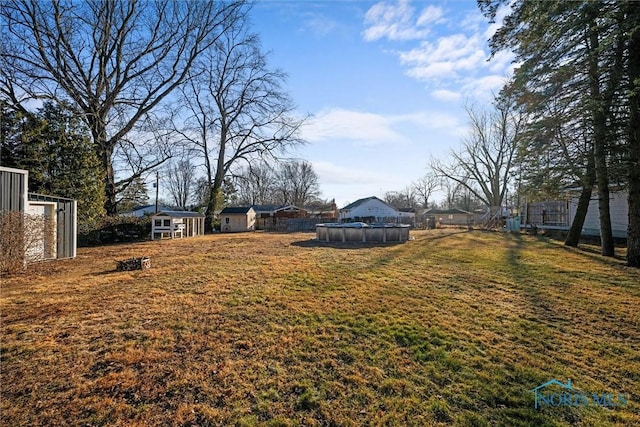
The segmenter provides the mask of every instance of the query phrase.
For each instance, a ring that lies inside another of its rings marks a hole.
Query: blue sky
[[[480,105],[488,104],[511,73],[513,55],[506,53],[498,55],[488,63],[489,52],[487,41],[496,27],[488,24],[477,8],[475,1],[439,2],[399,0],[379,1],[306,1],[262,0],[252,10],[253,29],[260,34],[264,50],[270,52],[270,65],[281,68],[288,74],[287,89],[302,115],[312,115],[301,134],[309,142],[291,155],[311,161],[318,175],[323,198],[335,198],[339,208],[360,198],[403,189],[425,174],[430,157],[445,158],[451,148],[456,148],[467,131],[463,104],[468,101]]]

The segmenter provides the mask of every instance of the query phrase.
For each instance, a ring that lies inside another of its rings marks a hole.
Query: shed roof
[[[185,218],[202,217],[206,216],[203,214],[198,212],[186,211],[162,211],[153,216],[166,216],[178,218]]]
[[[252,209],[251,205],[246,207],[226,207],[219,213],[222,214],[245,214],[249,212],[249,210],[253,210]]]

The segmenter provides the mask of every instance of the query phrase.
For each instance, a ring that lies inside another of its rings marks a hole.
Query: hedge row
[[[147,216],[139,218],[135,217],[128,217],[114,216],[112,217],[103,217],[94,223],[88,224],[80,224],[78,227],[78,246],[97,246],[103,244],[122,242],[128,242],[146,240],[150,239],[151,227],[151,218]]]

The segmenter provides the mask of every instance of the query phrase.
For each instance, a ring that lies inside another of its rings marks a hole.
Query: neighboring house
[[[28,226],[20,232],[24,235],[25,251],[25,262],[30,262],[49,259],[75,258],[77,247],[77,202],[72,199],[33,193],[28,193],[28,171],[0,166],[0,212],[21,212],[28,216],[28,220],[21,221]]]
[[[625,189],[615,189],[611,188],[609,196],[611,224],[613,237],[622,238],[626,238],[628,231],[628,191]],[[593,190],[587,213],[582,229],[582,235],[593,236],[600,236],[599,204],[597,191]],[[580,194],[580,189],[572,190],[568,191],[568,218],[567,227],[570,227],[576,214],[578,202]]]
[[[360,199],[346,206],[340,210],[339,219],[342,222],[353,222],[380,223],[386,222],[391,223],[401,222],[402,217],[399,210],[375,196]]]
[[[276,210],[280,206],[273,204],[267,205],[253,205],[251,206],[254,211],[256,215],[256,220],[255,229],[260,230],[268,230],[273,229],[275,225],[275,221],[274,216]]]
[[[308,213],[310,218],[318,218],[331,219],[335,220],[338,216],[338,209],[334,199],[329,204],[318,203],[314,203],[304,208]]]
[[[544,202],[526,203],[521,207],[521,223],[523,227],[530,227],[534,225],[539,228],[562,230],[569,230],[576,214],[581,188],[571,188],[566,190],[566,200],[549,200]],[[626,238],[628,230],[628,191],[624,189],[611,187],[610,192],[610,212],[612,231],[613,236],[617,238]],[[591,198],[581,233],[584,236],[600,236],[599,205],[597,190],[593,190]]]
[[[251,205],[256,214],[256,220],[255,229],[264,230],[276,230],[279,219],[306,218],[310,217],[308,210],[294,205],[287,204],[285,205]]]
[[[274,218],[309,218],[309,213],[305,209],[292,205],[283,205],[279,207],[274,211]]]
[[[120,216],[131,217],[136,217],[140,218],[146,215],[151,215],[157,212],[166,211],[171,211],[172,209],[166,206],[159,205],[156,212],[156,204],[148,205],[140,206],[135,208],[131,211],[119,213]]]
[[[423,214],[429,224],[427,228],[432,228],[443,225],[462,226],[466,226],[473,225],[475,216],[473,213],[460,209],[455,208],[453,209],[430,209],[424,212]]]
[[[254,211],[256,215],[256,218],[269,218],[273,217],[276,210],[277,209],[278,209],[280,205],[270,204],[266,205],[253,205],[251,206]]]
[[[152,216],[152,224],[151,239],[173,238],[193,237],[205,234],[205,215],[197,212],[181,211],[172,211],[168,210],[159,212]]]
[[[249,206],[250,207],[226,207],[219,214],[221,231],[224,232],[231,232],[254,231],[256,224],[256,213],[253,208]]]

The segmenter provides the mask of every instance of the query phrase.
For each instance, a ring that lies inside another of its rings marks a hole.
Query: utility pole
[[[155,212],[157,215],[158,211],[158,206],[159,186],[159,173],[160,172],[156,171],[156,181],[154,185],[154,186],[156,190],[155,201]]]

